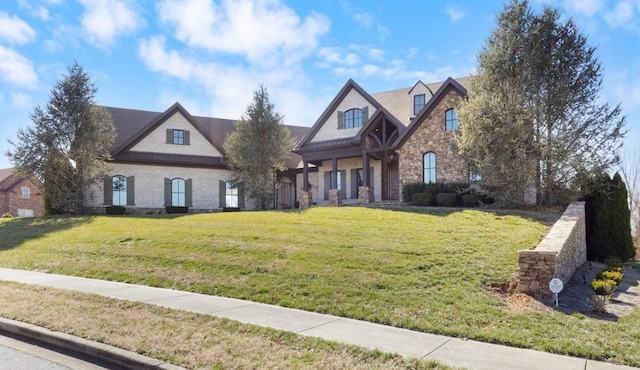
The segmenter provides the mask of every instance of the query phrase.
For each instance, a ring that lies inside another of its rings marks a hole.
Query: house
[[[8,168],[6,169],[0,169],[0,215],[11,214],[12,216],[27,217],[39,217],[44,216],[44,204],[43,187],[41,182],[35,178],[22,176],[15,172],[14,168]]]
[[[125,206],[129,213],[155,213],[164,211],[166,207],[186,207],[193,212],[206,212],[227,208],[253,208],[251,200],[245,198],[242,184],[236,184],[233,180],[233,174],[224,163],[224,153],[223,144],[226,137],[234,128],[234,120],[193,116],[178,102],[163,112],[155,112],[109,107],[105,107],[112,116],[116,130],[116,139],[111,149],[112,164],[107,177],[89,191],[90,199],[86,200],[93,212],[104,213],[105,208],[111,206]],[[295,169],[300,160],[299,156],[293,153],[284,165],[291,169],[278,174],[278,198],[276,202],[279,208],[293,208],[296,197]],[[287,126],[294,139],[303,137],[309,127]]]
[[[443,82],[428,84],[419,81],[411,87],[370,95],[352,80],[348,81],[318,119],[294,152],[302,156],[303,170],[299,183],[307,185],[301,193],[300,206],[306,207],[313,203],[335,205],[346,203],[368,204],[374,201],[399,201],[403,184],[414,182],[463,182],[476,179],[477,175],[469,167],[467,162],[458,155],[454,143],[453,134],[458,128],[456,109],[458,105],[466,96],[466,78],[457,80],[450,78]]]
[[[419,181],[430,182],[463,182],[475,176],[466,162],[458,155],[453,142],[453,132],[458,129],[456,107],[466,96],[466,78],[427,84],[420,81],[410,87],[371,95],[352,80],[347,82],[311,127],[287,126],[297,144],[286,163],[287,170],[278,173],[275,206],[280,209],[293,208],[298,202],[301,208],[317,205],[364,204],[380,201],[399,201],[402,184]],[[116,126],[117,138],[111,150],[113,161],[109,175],[90,192],[94,196],[89,202],[96,213],[110,206],[125,206],[133,213],[161,212],[167,206],[186,207],[195,212],[213,211],[228,207],[253,208],[251,200],[245,198],[242,184],[234,184],[232,173],[225,165],[223,144],[227,134],[233,130],[234,120],[193,116],[177,102],[163,113],[108,107]]]

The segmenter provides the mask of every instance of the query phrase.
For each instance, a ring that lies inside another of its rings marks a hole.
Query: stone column
[[[370,204],[374,202],[373,188],[368,186],[359,186],[358,189],[358,203],[361,204],[366,205]]]
[[[341,200],[340,191],[337,189],[330,189],[329,192],[329,206],[340,206],[341,204]]]
[[[299,208],[301,209],[305,209],[310,208],[313,203],[312,197],[312,193],[309,191],[301,191],[300,195],[299,204]]]

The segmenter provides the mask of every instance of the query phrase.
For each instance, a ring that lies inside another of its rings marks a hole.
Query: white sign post
[[[563,289],[563,284],[562,280],[556,277],[555,277],[550,280],[549,285],[549,289],[554,295],[556,306],[557,308],[558,304],[558,293],[560,293]]]

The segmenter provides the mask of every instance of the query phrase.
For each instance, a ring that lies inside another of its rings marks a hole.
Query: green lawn
[[[640,367],[640,314],[638,310],[617,322],[598,320],[579,315],[569,316],[555,312],[510,313],[502,300],[491,292],[488,285],[506,282],[517,270],[517,250],[534,248],[549,227],[541,220],[520,215],[469,210],[390,210],[349,207],[333,208],[325,207],[296,212],[249,212],[170,216],[16,219],[0,221],[0,266],[10,267],[138,283],[245,299],[354,318],[412,329],[616,362]]]

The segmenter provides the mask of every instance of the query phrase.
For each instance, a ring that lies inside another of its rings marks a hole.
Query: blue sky
[[[503,1],[451,0],[362,1],[224,0],[2,0],[0,9],[0,169],[11,166],[4,154],[10,147],[6,139],[15,139],[17,130],[32,124],[29,116],[35,106],[46,106],[51,88],[75,60],[87,71],[98,89],[97,104],[162,112],[178,100],[191,114],[238,119],[251,101],[253,91],[261,82],[267,87],[278,112],[284,114],[287,125],[311,126],[345,82],[351,77],[369,92],[379,92],[413,85],[418,79],[428,83],[472,74],[476,65],[476,55],[495,26],[495,17],[503,8]],[[597,47],[597,56],[604,68],[604,80],[601,98],[612,103],[622,103],[630,131],[625,146],[640,147],[640,0],[531,0],[532,9],[540,10],[544,3],[558,8],[567,17],[573,17],[591,44]]]

